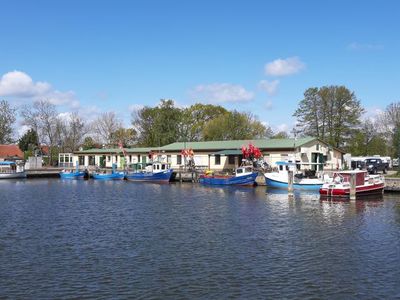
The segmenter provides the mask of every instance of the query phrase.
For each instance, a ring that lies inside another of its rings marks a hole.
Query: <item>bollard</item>
[[[288,173],[288,195],[291,199],[294,196],[293,191],[293,181],[294,177],[293,174],[294,174],[293,170],[289,170]]]
[[[352,173],[350,179],[350,200],[356,200],[356,173]]]

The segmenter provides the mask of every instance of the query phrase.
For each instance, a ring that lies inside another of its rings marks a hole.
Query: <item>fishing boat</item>
[[[252,167],[248,166],[239,167],[235,170],[235,174],[231,175],[221,175],[207,174],[203,174],[199,177],[199,181],[201,184],[212,185],[248,185],[252,186],[255,185],[255,181],[258,175],[258,172],[254,171]]]
[[[289,169],[290,168],[296,169],[296,165],[297,164],[285,161],[280,161],[275,164],[278,166],[278,171],[274,172],[270,172],[264,173],[265,180],[267,187],[278,188],[283,188],[288,189]],[[317,191],[320,189],[324,182],[322,178],[306,176],[302,173],[298,173],[294,172],[293,185],[294,189],[308,190],[312,190]]]
[[[23,164],[17,164],[16,162],[12,161],[1,161],[0,164],[0,179],[7,179],[22,178],[26,178],[26,172],[25,172]]]
[[[145,164],[139,163],[130,165],[130,170],[126,173],[125,178],[130,181],[135,181],[158,182],[169,182],[171,178],[173,171],[168,163],[160,162],[153,162]]]
[[[333,175],[333,181],[323,184],[319,191],[321,196],[334,197],[350,197],[351,181],[351,177],[354,176],[355,178],[355,191],[356,195],[380,194],[384,191],[385,184],[383,176],[379,175],[369,175],[366,170],[354,170],[350,171],[345,171],[335,172]]]
[[[116,164],[113,164],[111,173],[109,173],[103,172],[105,173],[96,172],[92,173],[91,176],[93,179],[100,180],[123,180],[125,177],[125,173],[116,171]]]
[[[87,169],[83,170],[85,171],[81,171],[79,170],[79,166],[77,163],[75,170],[62,170],[59,174],[61,179],[87,179],[89,178],[89,174]]]

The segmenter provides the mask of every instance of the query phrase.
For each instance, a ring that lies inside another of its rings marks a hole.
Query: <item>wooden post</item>
[[[350,200],[355,200],[356,198],[356,173],[352,173],[350,179]]]
[[[288,195],[290,198],[293,197],[294,193],[293,195],[293,178],[294,180],[293,174],[294,174],[293,170],[289,170],[288,173]]]

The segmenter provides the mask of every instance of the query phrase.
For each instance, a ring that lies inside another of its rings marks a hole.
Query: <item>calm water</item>
[[[129,182],[62,181],[55,180],[0,181],[0,298],[21,299],[97,298],[182,299],[202,298],[207,299],[235,298],[250,299],[262,298],[365,299],[400,298],[400,195],[386,195],[381,199],[351,202],[338,202],[320,201],[318,195],[296,195],[295,200],[288,200],[287,195],[271,191],[267,193],[265,188],[211,188],[188,184],[138,184]]]

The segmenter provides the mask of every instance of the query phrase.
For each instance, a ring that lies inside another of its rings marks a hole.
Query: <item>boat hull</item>
[[[243,185],[248,185],[250,186],[255,185],[255,181],[259,173],[255,172],[254,173],[241,176],[232,176],[228,177],[220,176],[221,177],[215,176],[210,176],[204,175],[199,178],[199,182],[202,184],[211,185],[240,185],[245,186]]]
[[[152,182],[169,182],[171,178],[173,171],[172,169],[161,172],[154,173],[150,172],[139,172],[135,173],[135,172],[131,173],[127,173],[125,176],[126,179],[130,181]]]
[[[307,183],[305,180],[304,182],[298,183],[294,182],[293,185],[293,189],[306,190],[319,191],[323,184],[322,182],[318,183]],[[276,188],[288,189],[288,182],[283,181],[271,178],[266,175],[265,176],[265,180],[267,187]]]
[[[97,180],[122,180],[125,178],[125,174],[122,172],[116,172],[118,173],[104,174],[98,173],[94,173],[90,176],[94,179]]]
[[[85,173],[86,172],[81,171],[79,172],[70,172],[72,173],[66,172],[60,172],[59,174],[61,179],[84,179]]]
[[[319,192],[321,196],[332,197],[349,197],[350,195],[350,188],[348,187],[332,187],[326,186],[328,187],[322,187]],[[384,183],[382,182],[383,183],[372,184],[374,185],[362,186],[357,186],[356,189],[356,195],[360,195],[379,194],[383,193],[384,187]]]
[[[25,178],[27,177],[26,172],[16,172],[14,173],[0,173],[0,179],[12,179]]]

